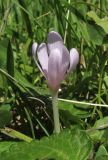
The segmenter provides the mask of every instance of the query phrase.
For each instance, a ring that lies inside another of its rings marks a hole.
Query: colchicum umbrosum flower
[[[38,46],[36,42],[34,44],[33,42],[32,49],[33,57],[37,65],[42,73],[45,77],[48,83],[48,85],[52,93],[53,114],[54,116],[54,124],[55,132],[58,133],[60,132],[59,115],[57,105],[57,101],[58,91],[61,83],[69,72],[74,70],[76,67],[79,61],[79,56],[78,51],[74,48],[73,47],[70,51],[70,54],[69,52],[65,46],[62,38],[57,32],[53,31],[52,31],[48,34],[47,45],[46,43],[42,43]],[[39,62],[39,63],[37,62],[36,57],[37,55]]]

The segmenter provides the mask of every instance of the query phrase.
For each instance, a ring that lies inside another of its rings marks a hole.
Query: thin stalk
[[[94,103],[84,102],[72,100],[64,99],[58,98],[59,101],[67,102],[75,104],[79,104],[92,106],[96,106],[108,108],[108,105],[106,104],[100,104]]]
[[[54,124],[54,132],[56,133],[60,133],[60,127],[59,116],[58,103],[58,92],[57,92],[53,94],[52,97],[52,102],[53,110]]]
[[[37,118],[35,118],[39,125],[43,130],[48,137],[50,136],[48,132],[44,126],[42,124]]]
[[[30,126],[32,134],[33,139],[36,139],[35,134],[35,133],[32,121],[29,113],[27,109],[24,107],[25,112],[27,116]]]
[[[66,42],[66,40],[68,28],[68,22],[70,10],[67,11],[66,20],[67,18],[65,31],[64,40],[64,45]],[[70,0],[68,2],[70,5]]]

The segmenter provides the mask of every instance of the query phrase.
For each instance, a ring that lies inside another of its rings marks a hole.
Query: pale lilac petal
[[[69,67],[69,63],[70,59],[69,52],[65,46],[62,46],[62,51],[61,55],[62,53],[62,58],[60,70],[60,79],[61,81],[65,78],[67,71]]]
[[[58,33],[54,31],[50,31],[52,32],[49,32],[48,37],[48,43],[54,43],[58,41],[63,41],[61,35]]]
[[[56,48],[60,48],[61,46],[62,44],[63,46],[63,41],[61,36],[56,32],[55,31],[51,31],[48,35],[48,41],[47,39],[48,47],[48,54],[50,54],[52,50]]]
[[[79,55],[78,51],[74,48],[73,47],[70,51],[70,66],[68,72],[69,70],[69,72],[74,70],[76,67],[79,61]]]
[[[38,59],[43,71],[46,70],[44,71],[48,71],[48,57],[47,48],[45,43],[42,43],[38,48],[37,53]]]
[[[32,52],[33,56],[36,56],[36,53],[38,45],[35,41],[32,46]]]
[[[60,73],[60,69],[62,66],[61,67],[62,57],[60,51],[57,49],[54,50],[53,49],[49,57],[48,66],[48,84],[51,90],[55,92],[59,89],[60,81],[60,75],[61,77]]]
[[[69,53],[66,47],[64,46],[62,46],[61,50],[57,49],[57,48],[53,50],[52,51],[49,57],[48,68],[48,83],[50,87],[53,91],[57,91],[59,88],[61,81],[64,80],[65,76],[69,66]]]
[[[36,65],[37,67],[38,65],[38,67],[44,76],[45,76],[43,71],[39,64],[38,63],[36,59],[36,54],[38,45],[35,41],[32,46],[32,52],[34,61]]]
[[[44,73],[44,72],[41,67],[38,63],[35,56],[33,56],[34,61],[36,65],[45,77],[47,78],[46,75],[48,74]]]

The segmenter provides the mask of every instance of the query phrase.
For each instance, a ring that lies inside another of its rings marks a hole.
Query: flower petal
[[[52,91],[56,92],[59,89],[60,83],[64,78],[66,74],[67,68],[68,70],[69,62],[69,54],[67,48],[64,46],[63,45],[60,51],[58,48],[52,50],[52,51],[49,57],[48,66],[48,84]]]
[[[54,43],[58,41],[63,41],[62,38],[59,33],[55,32],[56,31],[51,31],[50,33],[49,31],[48,38],[48,43]]]
[[[63,41],[61,36],[56,32],[55,31],[51,31],[48,35],[48,41],[47,39],[48,45],[48,53],[50,54],[52,50],[53,49],[61,47],[62,44],[63,46]]]
[[[60,77],[59,79],[60,75],[60,70],[62,57],[60,51],[57,49],[54,50],[53,49],[49,57],[48,66],[48,84],[51,90],[55,92],[59,89],[60,81],[59,82]]]
[[[32,46],[32,52],[33,56],[36,56],[36,53],[38,44],[35,42],[34,42]]]
[[[38,48],[37,53],[38,59],[40,63],[43,70],[44,72],[44,70],[48,71],[48,59],[47,48],[45,43],[42,43]]]
[[[60,70],[60,80],[62,81],[65,77],[66,74],[69,67],[69,60],[70,62],[69,52],[65,46],[63,44],[62,49],[62,51],[61,55],[62,53],[62,58]]]
[[[37,65],[39,69],[46,78],[46,72],[45,74],[41,67],[38,63],[36,57],[36,53],[38,44],[35,42],[34,42],[32,46],[32,52],[34,61],[36,65],[36,67]]]
[[[70,51],[70,66],[68,72],[69,70],[69,72],[74,70],[76,67],[79,61],[79,55],[78,51],[74,48],[73,47]]]

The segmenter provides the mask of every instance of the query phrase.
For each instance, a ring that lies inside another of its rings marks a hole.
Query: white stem
[[[92,106],[97,106],[104,107],[108,108],[108,105],[106,104],[100,104],[94,103],[84,102],[72,100],[70,100],[58,98],[59,101],[62,101],[71,103],[76,104],[80,104]]]
[[[60,133],[60,127],[59,116],[58,103],[58,91],[56,94],[55,92],[52,96],[52,102],[53,110],[54,124],[54,132],[56,133]]]

